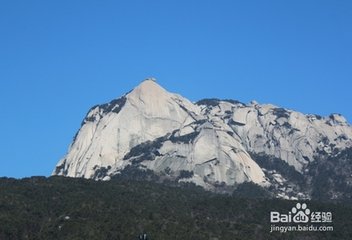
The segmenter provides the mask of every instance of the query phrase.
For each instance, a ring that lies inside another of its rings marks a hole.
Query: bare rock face
[[[271,105],[262,105],[256,104],[245,105],[241,103],[233,103],[225,101],[218,101],[217,104],[207,105],[200,105],[203,113],[209,113],[212,118],[224,122],[231,127],[238,137],[238,139],[247,151],[252,153],[269,155],[283,160],[300,172],[312,161],[322,153],[330,154],[336,151],[352,147],[352,128],[348,124],[345,118],[338,114],[333,114],[328,117],[323,117],[316,115],[305,115],[301,113]]]
[[[67,154],[56,166],[53,175],[99,179],[107,180],[119,173],[128,166],[136,166],[141,169],[148,169],[157,173],[175,177],[180,182],[192,182],[207,189],[213,189],[220,185],[232,186],[244,182],[253,182],[263,186],[269,186],[276,182],[282,183],[284,178],[278,173],[261,166],[253,156],[270,156],[283,162],[302,175],[310,165],[319,156],[332,155],[341,150],[352,147],[352,129],[343,116],[336,114],[326,117],[304,114],[272,105],[261,105],[254,101],[247,105],[233,100],[207,99],[194,103],[179,95],[168,92],[157,84],[155,79],[147,79],[129,93],[109,103],[93,107],[86,116]]]
[[[128,165],[137,164],[141,167],[147,168],[157,172],[162,172],[166,169],[175,174],[184,171],[194,172],[192,177],[187,180],[208,188],[215,184],[223,183],[232,185],[246,181],[252,181],[259,184],[264,184],[266,180],[263,172],[258,165],[254,162],[238,140],[228,133],[232,129],[222,122],[220,126],[213,125],[201,112],[201,108],[179,95],[167,92],[153,80],[145,80],[132,91],[119,99],[103,105],[94,107],[90,110],[67,154],[58,164],[53,174],[74,177],[97,178],[108,179],[112,175],[117,174]]]

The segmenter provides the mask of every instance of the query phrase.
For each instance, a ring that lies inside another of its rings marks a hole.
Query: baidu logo
[[[316,223],[331,223],[332,221],[332,213],[330,212],[314,212],[309,209],[306,203],[298,203],[287,213],[282,213],[274,211],[270,212],[270,222],[273,223],[309,223],[307,222]]]
[[[305,223],[309,222],[310,218],[310,216],[309,218],[311,212],[310,209],[307,208],[307,205],[308,204],[304,203],[303,204],[297,203],[295,207],[292,208],[291,213],[294,214],[293,217],[293,222],[298,223]]]
[[[282,213],[274,211],[270,211],[270,222],[271,224],[270,229],[270,233],[274,232],[278,232],[283,233],[295,231],[305,231],[320,232],[333,231],[334,229],[332,223],[332,212],[313,211],[309,209],[306,203],[297,203],[286,213]]]
[[[277,212],[271,212],[270,217],[271,224],[272,223],[280,223],[278,222],[285,223],[292,223],[290,222],[297,223],[305,223],[309,222],[310,218],[310,213],[312,212],[308,208],[306,203],[300,204],[302,203],[298,203],[286,214],[285,214]]]

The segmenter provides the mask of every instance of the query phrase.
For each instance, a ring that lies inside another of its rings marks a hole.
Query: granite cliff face
[[[198,104],[202,108],[201,112],[206,115],[212,122],[225,122],[236,134],[236,138],[244,147],[249,152],[269,155],[283,160],[300,172],[316,157],[323,153],[330,154],[337,150],[341,150],[352,146],[352,128],[348,124],[345,118],[338,114],[333,114],[328,117],[323,117],[316,115],[305,115],[301,113],[267,104],[263,105],[253,102],[247,105],[238,102],[230,101],[210,100],[210,105],[208,100],[202,100]]]
[[[175,179],[180,182],[192,182],[212,191],[219,186],[232,186],[245,182],[253,182],[272,190],[276,196],[285,198],[310,197],[310,191],[299,185],[293,175],[308,176],[311,164],[329,156],[333,156],[344,150],[352,147],[352,128],[341,115],[335,114],[328,117],[322,117],[315,115],[308,115],[270,105],[261,105],[255,102],[245,104],[232,100],[207,99],[194,103],[179,95],[168,92],[157,84],[154,79],[147,79],[129,93],[109,103],[93,107],[86,116],[67,154],[56,166],[53,175],[59,175],[107,180],[124,170],[128,166],[151,170],[157,174]]]

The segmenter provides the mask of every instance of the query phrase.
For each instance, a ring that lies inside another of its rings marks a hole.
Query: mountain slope
[[[247,151],[255,153],[264,153],[281,159],[285,161],[290,165],[294,166],[297,171],[302,171],[305,166],[310,162],[314,161],[314,157],[322,153],[330,154],[352,146],[352,128],[348,124],[345,118],[338,114],[333,114],[328,117],[323,117],[316,115],[305,115],[301,113],[267,104],[263,105],[253,102],[248,105],[231,101],[213,100],[209,101],[204,100],[197,103],[202,107],[203,113],[208,115],[214,121],[225,122],[232,128]]]
[[[89,178],[93,177],[96,168],[111,166],[118,168],[123,168],[125,162],[120,161],[130,149],[139,144],[148,141],[153,140],[181,127],[182,126],[193,120],[193,115],[197,114],[198,109],[193,107],[193,104],[177,95],[168,93],[153,81],[149,80],[143,82],[131,92],[123,96],[119,99],[103,105],[93,107],[89,112],[82,125],[70,149],[68,154],[58,165],[63,167],[54,173],[74,177],[84,177]],[[185,111],[186,108],[189,112]]]
[[[120,98],[109,103],[93,107],[88,113],[67,154],[57,165],[53,173],[57,175],[108,180],[113,176],[120,173],[128,166],[151,170],[160,175],[181,182],[192,182],[207,189],[215,190],[220,186],[233,186],[245,182],[252,182],[271,189],[277,197],[292,198],[310,198],[312,191],[310,184],[313,180],[308,171],[313,162],[323,161],[329,156],[334,156],[343,150],[352,147],[352,128],[341,115],[335,114],[328,117],[322,117],[315,115],[308,115],[270,105],[261,105],[255,102],[245,104],[232,100],[207,99],[194,103],[179,95],[168,92],[157,84],[154,79],[147,79],[130,92]]]
[[[179,188],[143,181],[128,181],[121,179],[115,179],[105,182],[74,178],[52,177],[48,178],[40,177],[33,177],[20,180],[0,178],[0,240],[43,239],[47,240],[62,239],[75,240],[92,239],[107,239],[112,240],[137,239],[138,235],[145,231],[150,239],[157,240],[199,240],[210,239],[214,240],[253,239],[308,239],[312,240],[319,239],[349,239],[352,234],[352,207],[344,204],[339,205],[306,201],[309,208],[318,211],[331,211],[334,217],[333,221],[334,227],[334,232],[290,232],[282,233],[276,232],[270,233],[269,211],[288,212],[297,202],[274,199],[264,199],[242,198],[211,193],[191,185],[186,185]]]
[[[85,119],[82,126],[70,148],[69,153],[57,165],[54,174],[75,177],[96,178],[109,179],[109,176],[116,174],[128,165],[135,164],[160,172],[170,169],[173,175],[183,171],[194,172],[189,180],[209,189],[213,184],[223,183],[232,185],[239,182],[250,181],[260,184],[265,184],[266,180],[262,171],[245,150],[242,145],[225,131],[230,129],[227,125],[215,126],[200,112],[200,108],[186,99],[176,94],[169,93],[157,84],[155,80],[147,79],[129,93],[119,99],[103,105],[92,108]]]

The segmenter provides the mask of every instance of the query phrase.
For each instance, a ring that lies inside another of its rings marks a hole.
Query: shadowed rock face
[[[321,155],[330,155],[340,150],[352,147],[352,129],[343,117],[336,114],[326,117],[307,115],[270,105],[261,105],[255,102],[247,105],[237,101],[212,99],[199,101],[195,104],[179,95],[168,92],[157,84],[154,79],[148,79],[124,96],[107,104],[93,107],[88,113],[67,154],[58,164],[53,174],[74,177],[82,177],[108,180],[111,176],[118,174],[127,166],[136,165],[142,169],[149,169],[161,174],[167,171],[169,175],[176,176],[185,171],[194,173],[186,178],[176,178],[180,181],[193,182],[210,190],[220,184],[232,185],[249,181],[264,186],[272,184],[265,168],[261,168],[251,156],[260,154],[274,157],[293,167],[299,173],[303,174],[308,165]]]

